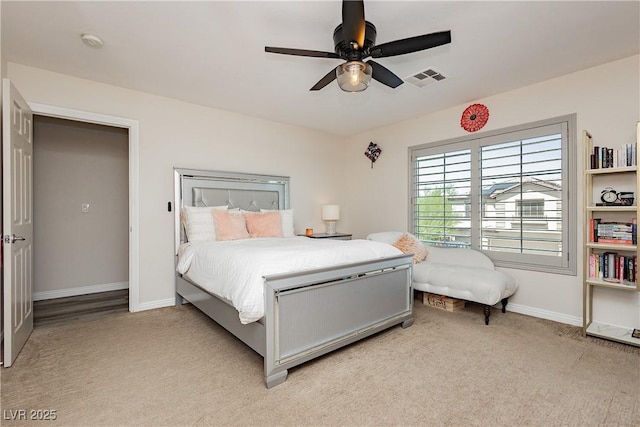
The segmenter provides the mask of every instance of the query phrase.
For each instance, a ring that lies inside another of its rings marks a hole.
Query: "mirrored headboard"
[[[176,252],[184,236],[180,221],[180,212],[183,206],[221,206],[226,205],[230,208],[239,208],[243,210],[256,211],[263,209],[276,210],[289,209],[289,177],[215,171],[174,168],[175,216],[175,248]]]

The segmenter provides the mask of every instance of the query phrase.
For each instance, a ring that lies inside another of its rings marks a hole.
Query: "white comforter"
[[[240,320],[244,324],[258,320],[264,315],[263,276],[325,267],[393,256],[401,254],[399,250],[389,244],[365,240],[353,240],[349,241],[325,239],[317,240],[301,237],[291,238],[256,238],[228,241],[187,243],[180,248],[177,271],[208,291],[231,302],[238,311]]]

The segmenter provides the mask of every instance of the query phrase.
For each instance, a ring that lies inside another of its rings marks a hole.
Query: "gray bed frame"
[[[290,368],[398,324],[405,328],[413,323],[412,305],[413,295],[411,282],[412,254],[407,254],[370,261],[339,265],[333,267],[264,277],[265,315],[259,321],[248,324],[240,323],[237,310],[226,301],[211,294],[178,273],[176,277],[176,306],[188,301],[253,349],[264,358],[264,379],[268,389],[285,381]],[[180,221],[180,211],[183,206],[211,206],[226,205],[249,210],[289,208],[289,177],[182,169],[175,168],[175,220],[176,254],[179,244],[185,240]]]

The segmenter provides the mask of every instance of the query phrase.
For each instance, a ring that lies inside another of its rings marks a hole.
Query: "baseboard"
[[[63,289],[50,291],[36,292],[33,295],[33,300],[36,301],[67,297],[81,295],[103,292],[126,289],[130,288],[128,282],[114,282],[116,283],[111,283]]]
[[[517,304],[509,302],[506,308],[507,310],[512,312],[531,316],[574,326],[578,326],[582,327],[582,318],[580,317],[572,316],[561,313],[554,312]],[[501,303],[495,306],[501,309]]]
[[[142,311],[173,306],[175,306],[176,301],[175,297],[167,299],[152,301],[138,304],[137,312]]]

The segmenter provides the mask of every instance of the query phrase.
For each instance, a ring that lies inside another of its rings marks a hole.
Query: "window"
[[[467,247],[483,251],[499,266],[576,275],[577,208],[575,199],[576,189],[576,142],[575,115],[571,115],[476,135],[409,148],[411,161],[410,223],[414,234],[430,245]]]
[[[528,218],[540,218],[544,217],[544,199],[538,200],[517,200],[517,217]]]

